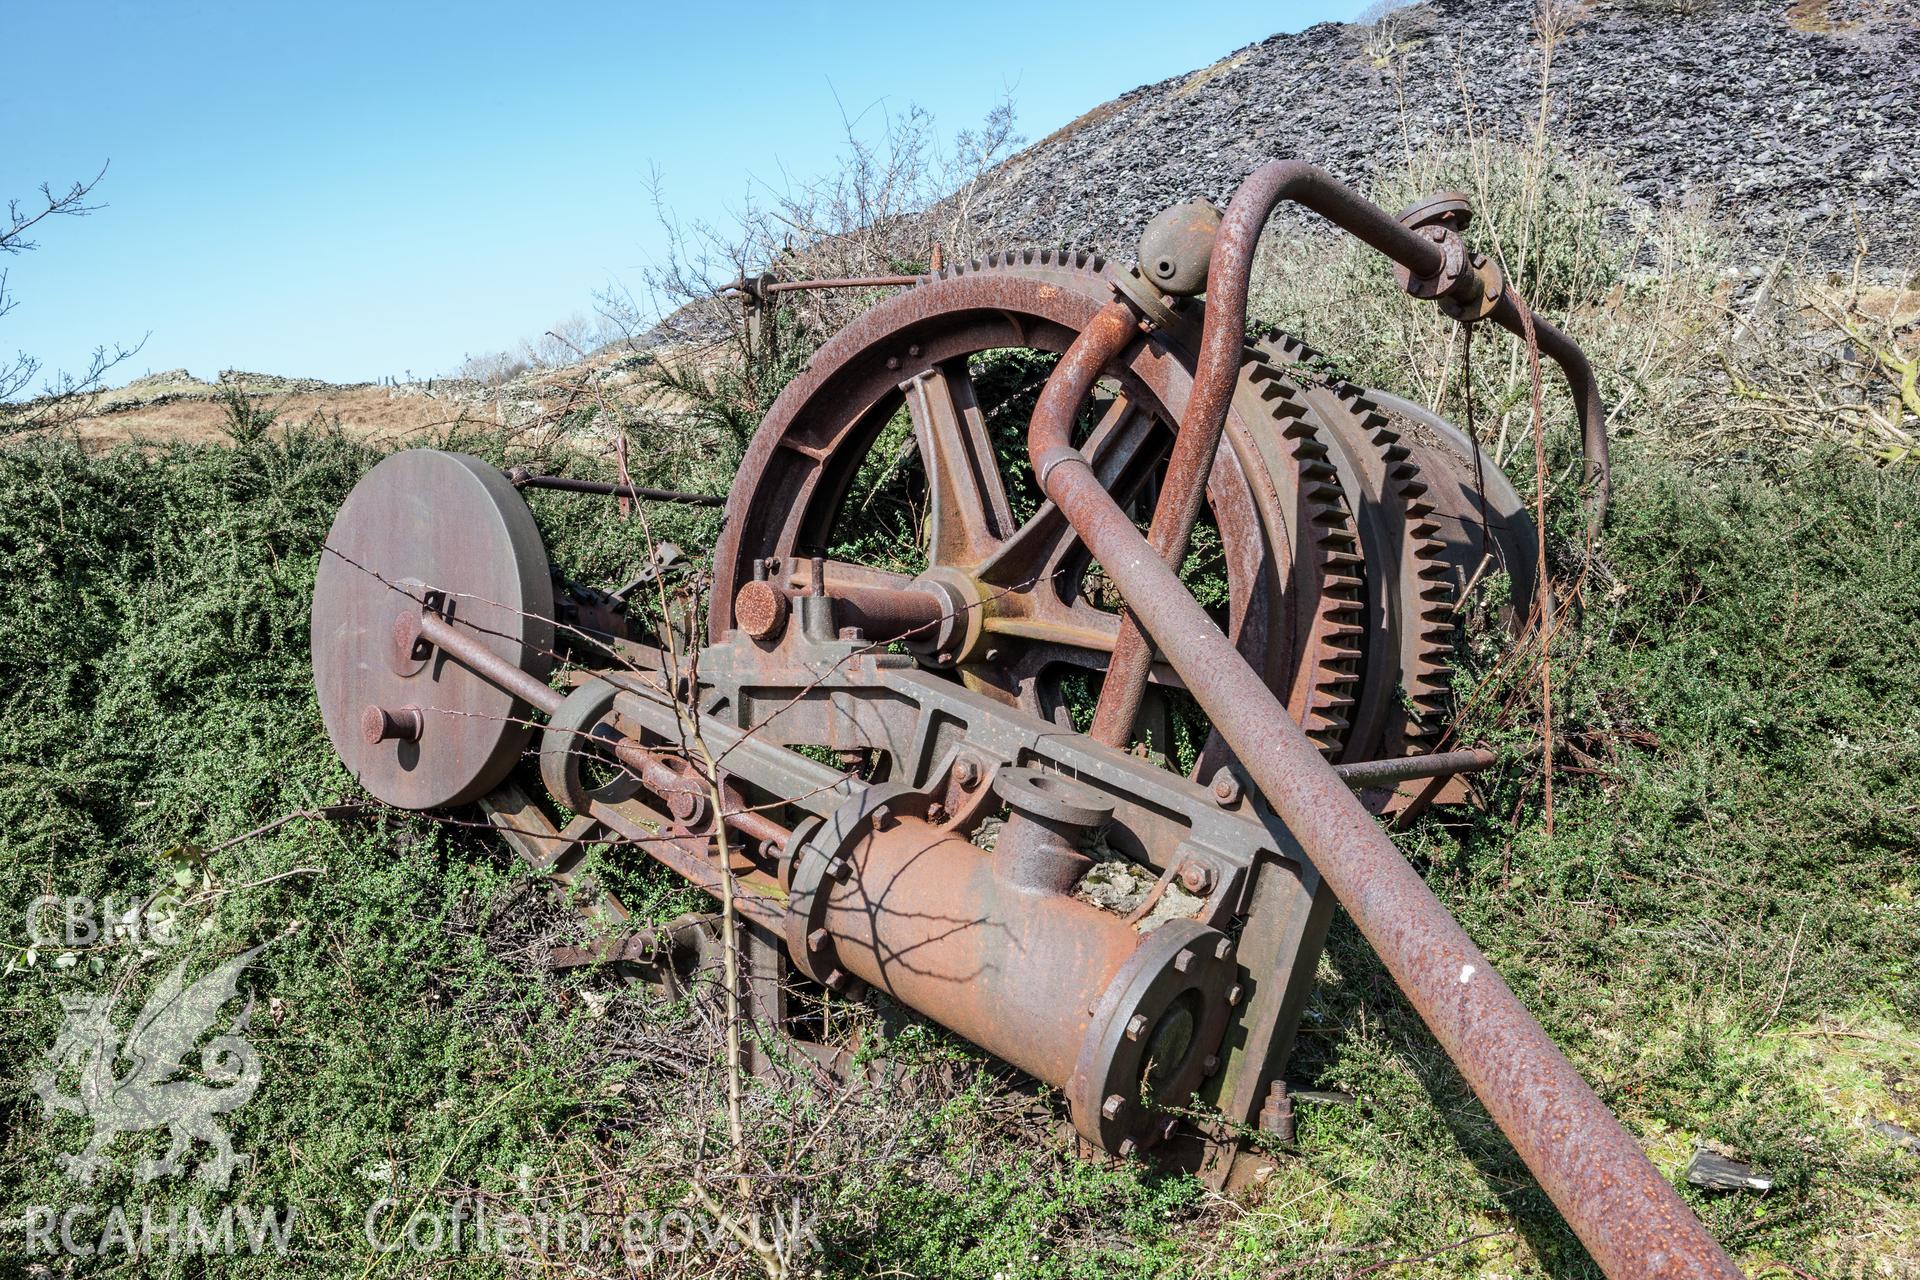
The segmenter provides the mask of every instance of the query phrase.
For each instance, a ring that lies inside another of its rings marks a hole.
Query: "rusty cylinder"
[[[838,988],[857,977],[1041,1080],[1067,1089],[1081,1131],[1114,1149],[1142,1126],[1141,1095],[1181,1104],[1214,1062],[1226,1018],[1232,974],[1230,942],[1199,926],[1143,936],[1127,919],[1072,897],[1070,889],[1093,863],[1084,851],[1111,814],[1110,802],[1088,787],[1035,770],[1006,768],[996,776],[995,791],[1011,808],[991,852],[918,816],[901,812],[913,799],[881,786],[854,800],[809,839],[794,861],[788,934],[792,952],[809,974]],[[1151,1062],[1152,1080],[1139,1074]]]

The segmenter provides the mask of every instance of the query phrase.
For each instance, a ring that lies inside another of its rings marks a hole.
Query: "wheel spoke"
[[[1144,473],[1166,445],[1153,415],[1139,410],[1124,393],[1116,395],[1082,448],[1101,484],[1124,503],[1144,480]],[[1017,590],[1031,583],[1033,591],[1042,591],[1042,582],[1057,575],[1080,541],[1055,504],[1048,501],[982,565],[977,575],[985,582]],[[1055,582],[1052,594],[1063,599],[1070,584]]]
[[[1013,532],[1014,524],[981,409],[964,358],[934,366],[901,384],[929,487],[928,552],[930,564],[971,567],[986,559]]]

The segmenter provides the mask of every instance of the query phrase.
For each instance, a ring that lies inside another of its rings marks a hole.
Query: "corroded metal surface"
[[[1117,316],[1083,334],[1042,393],[1033,417],[1028,447],[1043,485],[1124,591],[1139,620],[1175,666],[1400,986],[1574,1230],[1612,1278],[1738,1277],[1739,1272],[1358,801],[1127,517],[1069,441],[1075,411],[1120,345]],[[1255,172],[1229,207],[1226,225],[1246,229],[1241,237],[1220,236],[1209,280],[1220,310],[1208,314],[1208,336],[1239,346],[1250,253],[1235,257],[1234,243],[1246,248],[1282,195],[1293,194],[1419,275],[1437,272],[1432,242],[1409,234],[1356,196],[1329,194],[1332,178],[1297,164],[1275,164]],[[1218,360],[1202,372],[1218,391],[1238,365]]]
[[[805,992],[881,990],[1061,1091],[1082,1139],[1119,1156],[1152,1150],[1227,1185],[1243,1125],[1283,1132],[1291,1121],[1283,1073],[1336,897],[1610,1277],[1733,1276],[1729,1262],[1376,824],[1356,791],[1490,767],[1489,750],[1430,753],[1443,704],[1456,606],[1481,574],[1506,573],[1519,602],[1531,596],[1537,541],[1516,495],[1463,435],[1418,407],[1339,382],[1296,342],[1244,343],[1247,277],[1258,232],[1280,199],[1299,200],[1397,261],[1405,289],[1463,320],[1531,329],[1573,385],[1596,500],[1606,497],[1604,420],[1579,348],[1537,320],[1462,239],[1471,211],[1452,195],[1394,218],[1307,165],[1259,169],[1224,212],[1186,205],[1156,221],[1137,271],[1079,257],[1023,254],[870,284],[910,285],[828,343],[770,411],[738,472],[714,566],[710,644],[672,656],[623,639],[624,611],[597,611],[600,650],[638,664],[550,687],[555,591],[537,531],[508,478],[474,459],[417,450],[377,466],[343,506],[320,570],[313,624],[316,681],[334,745],[377,796],[411,809],[482,801],[515,848],[620,934],[556,954],[555,963],[623,965],[671,985],[696,980],[709,928],[641,929],[581,868],[589,847],[626,842],[739,911],[750,937],[743,990],[761,1017],[803,1037],[789,1002]],[[885,566],[829,557],[851,490],[881,438],[922,472],[919,542]],[[1034,358],[1027,475],[1004,470],[1004,423],[975,387],[975,359],[1008,348]],[[1167,698],[1189,695],[1212,728],[1188,777],[1135,747],[1169,743]],[[1178,573],[1204,521],[1212,521],[1226,597],[1203,607]],[[1063,672],[1105,675],[1088,736],[1073,732]],[[555,818],[506,781],[543,714],[537,767]],[[621,595],[560,583],[569,608]],[[766,308],[784,287],[764,277],[741,290]]]
[[[311,643],[318,700],[329,737],[348,768],[374,796],[405,809],[431,809],[470,802],[498,785],[518,760],[532,733],[528,707],[518,696],[430,656],[417,627],[428,590],[441,593],[442,610],[459,619],[492,658],[544,685],[553,646],[553,592],[545,552],[529,511],[499,470],[466,455],[415,449],[384,459],[357,485],[337,515],[320,558],[311,619]],[[362,729],[370,708],[391,714],[417,707],[421,721],[417,735],[385,734],[370,742]]]

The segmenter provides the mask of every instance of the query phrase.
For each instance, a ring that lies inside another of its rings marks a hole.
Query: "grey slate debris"
[[[1753,1166],[1704,1148],[1696,1150],[1685,1171],[1686,1181],[1709,1190],[1724,1191],[1750,1191],[1763,1193],[1771,1190],[1774,1184],[1772,1175],[1756,1170]]]
[[[1699,14],[1678,13],[1655,0],[1599,0],[1554,52],[1552,125],[1575,157],[1611,163],[1631,197],[1648,204],[1705,202],[1771,249],[1804,240],[1814,260],[1836,268],[1852,262],[1855,213],[1872,233],[1871,267],[1911,271],[1920,259],[1920,9],[1876,0],[1828,0],[1824,22],[1790,21],[1787,0],[1714,0]],[[989,230],[1013,244],[1059,244],[1129,254],[1146,220],[1171,203],[1201,195],[1222,203],[1245,174],[1264,159],[1298,156],[1363,186],[1377,166],[1393,163],[1411,143],[1456,133],[1465,125],[1458,71],[1471,87],[1475,127],[1521,137],[1537,114],[1539,62],[1529,0],[1429,0],[1391,15],[1400,82],[1369,25],[1326,23],[1250,45],[1208,68],[1137,89],[1095,109],[1000,165],[973,196]]]

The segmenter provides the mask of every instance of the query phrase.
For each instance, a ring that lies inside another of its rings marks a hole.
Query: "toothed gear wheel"
[[[934,665],[977,689],[1057,720],[1065,716],[1058,676],[1066,668],[1104,670],[1106,651],[1069,642],[1076,628],[1112,634],[1118,619],[1080,596],[1089,558],[1049,502],[1023,524],[1012,520],[1006,476],[977,464],[994,453],[969,362],[982,353],[1014,347],[1058,355],[1114,295],[1114,270],[1095,254],[1008,249],[945,268],[879,304],[825,344],[769,411],[739,467],[716,555],[711,626],[716,639],[733,624],[733,594],[769,557],[790,581],[800,581],[805,556],[836,546],[836,528],[875,442],[904,409],[921,473],[941,478],[924,493],[926,569],[959,574],[985,589],[984,624]],[[1263,353],[1248,349],[1208,489],[1208,513],[1219,532],[1229,591],[1221,623],[1323,751],[1336,756],[1345,748],[1362,671],[1366,624],[1362,555],[1329,438],[1299,389]],[[1189,393],[1199,334],[1198,310],[1137,341],[1109,369],[1095,397],[1102,416],[1084,446],[1110,490],[1144,514]],[[826,581],[902,586],[910,575],[830,558]],[[1201,753],[1203,769],[1220,751],[1216,740]]]
[[[1367,566],[1369,638],[1365,672],[1349,749],[1352,759],[1417,753],[1434,749],[1445,723],[1452,671],[1453,635],[1462,589],[1492,566],[1509,571],[1516,600],[1531,585],[1531,527],[1504,476],[1456,429],[1405,401],[1356,386],[1339,377],[1328,358],[1292,336],[1278,333],[1257,345],[1267,357],[1290,368],[1304,395],[1337,442],[1342,481],[1351,506],[1362,514],[1358,525]]]

